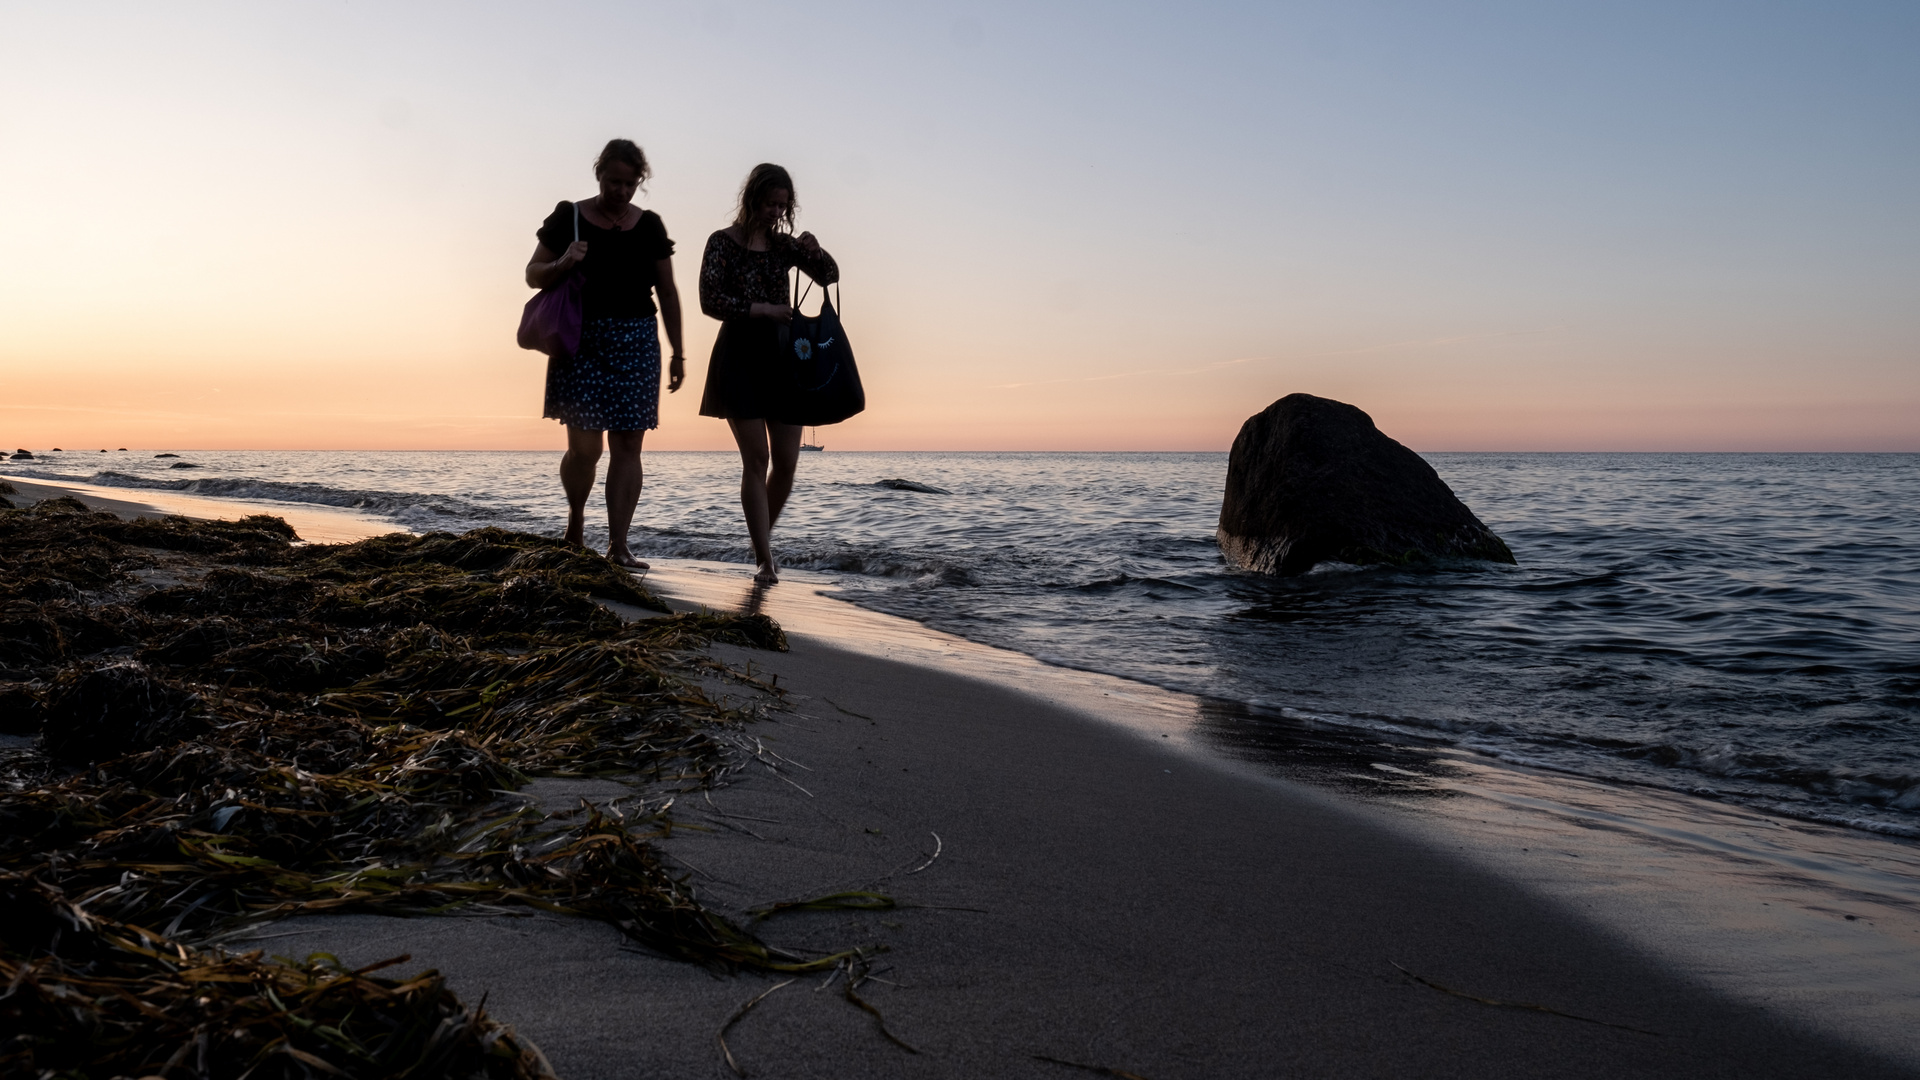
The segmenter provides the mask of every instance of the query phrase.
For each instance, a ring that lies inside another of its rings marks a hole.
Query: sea
[[[1214,535],[1228,459],[1223,453],[858,453],[804,453],[796,489],[775,535],[781,564],[830,574],[838,598],[1053,664],[1144,682],[1228,705],[1249,722],[1365,734],[1611,782],[1665,788],[1795,818],[1908,837],[1920,835],[1920,454],[1425,454],[1439,475],[1515,552],[1518,566],[1466,562],[1406,569],[1326,565],[1293,580],[1244,573],[1223,562]],[[416,532],[492,525],[557,535],[564,517],[555,452],[182,452],[44,453],[4,466],[15,477],[244,501],[345,507]],[[750,563],[737,503],[738,459],[731,453],[664,452],[645,455],[646,484],[631,540],[639,555]],[[589,542],[604,544],[604,518],[589,508]]]

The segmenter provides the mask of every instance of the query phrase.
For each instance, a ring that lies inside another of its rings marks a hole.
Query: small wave
[[[1081,592],[1098,594],[1131,587],[1151,593],[1154,588],[1176,589],[1191,594],[1203,594],[1206,590],[1192,584],[1151,576],[1134,576],[1121,571],[1111,576],[1086,582],[1073,584],[1065,587]]]

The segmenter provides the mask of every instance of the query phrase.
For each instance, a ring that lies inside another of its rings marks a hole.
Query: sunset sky
[[[539,417],[544,359],[513,344],[534,228],[559,199],[592,195],[591,158],[612,135],[641,142],[657,173],[638,201],[665,217],[689,311],[690,388],[664,400],[656,450],[731,447],[724,423],[695,415],[714,328],[693,300],[700,253],[754,162],[789,166],[809,228],[842,264],[847,325],[869,388],[869,412],[821,435],[835,449],[1226,449],[1243,418],[1294,390],[1349,400],[1416,449],[1920,449],[1920,4],[1890,3],[1341,3],[1179,4],[45,4],[0,3],[0,439],[7,447],[532,448],[561,446],[559,427]]]

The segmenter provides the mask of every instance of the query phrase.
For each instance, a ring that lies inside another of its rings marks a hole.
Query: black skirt
[[[805,424],[811,422],[799,413],[799,403],[793,401],[791,381],[780,366],[779,325],[774,319],[726,319],[722,324],[711,355],[699,414],[726,419],[760,419],[789,424]]]

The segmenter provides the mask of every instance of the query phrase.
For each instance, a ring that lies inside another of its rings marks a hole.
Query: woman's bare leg
[[[789,497],[794,481],[803,428],[798,425],[767,422],[771,469],[767,481],[769,532],[778,519]]]
[[[598,459],[602,452],[602,432],[567,425],[568,449],[563,455],[559,468],[560,478],[569,503],[569,513],[564,539],[569,544],[583,547],[584,509],[594,483]]]
[[[606,494],[609,529],[608,559],[618,565],[635,569],[648,569],[649,565],[633,556],[628,549],[628,534],[644,481],[641,452],[644,435],[644,430],[628,431],[607,431],[609,466],[606,478]]]
[[[752,552],[759,568],[754,581],[769,584],[777,582],[777,571],[771,551],[770,536],[773,517],[769,503],[768,474],[771,457],[767,422],[757,419],[747,420],[729,419],[729,423],[742,457],[741,503],[748,530]]]

